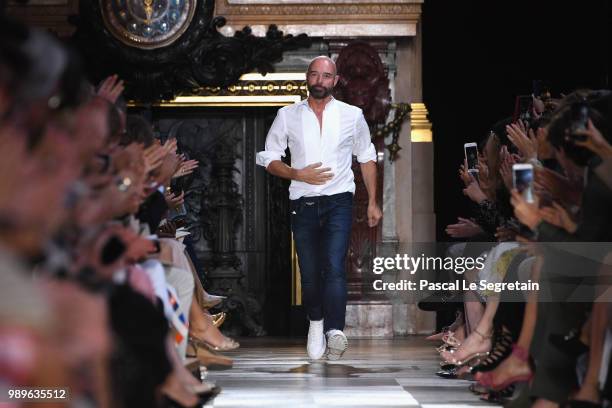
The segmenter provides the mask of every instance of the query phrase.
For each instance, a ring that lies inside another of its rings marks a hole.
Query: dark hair
[[[550,122],[553,116],[552,112],[548,111],[544,111],[538,118],[530,122],[530,129],[534,130],[535,131],[539,128],[543,128],[549,125]]]
[[[154,136],[151,124],[139,115],[131,114],[126,117],[126,131],[121,140],[121,145],[128,145],[134,142],[139,143],[143,143],[146,148],[152,145],[154,141]]]
[[[22,24],[2,16],[0,19],[0,85],[9,89],[9,91],[14,92],[19,88],[22,76],[21,74],[24,70],[29,71],[30,60],[21,48],[27,39],[29,35],[28,29]]]
[[[569,134],[573,121],[572,109],[577,104],[584,103],[584,100],[577,100],[572,104],[563,106],[561,109],[558,109],[552,119],[548,128],[548,140],[555,149],[563,149],[567,157],[579,166],[586,166],[591,158],[595,154],[586,148],[577,145],[569,138]],[[596,128],[601,131],[602,135],[609,141],[610,137],[607,124],[602,114],[588,105],[588,116],[591,120]]]
[[[59,90],[61,97],[61,104],[60,108],[76,108],[86,102],[90,95],[86,80],[83,74],[81,61],[78,55],[74,50],[64,47],[67,58],[67,62],[63,72],[62,72],[59,83]]]

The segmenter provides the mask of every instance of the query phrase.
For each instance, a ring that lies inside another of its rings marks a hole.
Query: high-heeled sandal
[[[488,388],[481,385],[477,383],[472,383],[468,388],[469,391],[476,395],[483,395],[487,394],[490,390]]]
[[[455,349],[445,350],[451,353],[453,353],[458,349],[461,344],[452,334],[449,338],[449,343],[458,344],[452,347]],[[470,360],[476,357],[483,357],[484,353],[474,353],[469,356],[465,359],[462,360],[466,361]],[[485,340],[490,339],[492,335],[486,336],[484,335],[477,330],[474,330],[475,333],[479,335]],[[455,364],[458,362],[448,360],[443,363],[448,364]],[[439,347],[437,351],[440,353],[446,349]]]
[[[223,324],[227,316],[228,315],[224,312],[219,312],[221,313],[213,314],[211,316],[213,325],[218,328],[219,327]]]
[[[461,344],[461,342],[454,337],[454,333],[450,332],[444,339],[444,343],[436,348],[437,352],[440,353],[444,351],[450,351],[458,348]]]
[[[186,358],[183,362],[183,365],[188,371],[193,372],[199,369],[200,367],[200,363],[198,359],[194,357],[188,357],[190,358]]]
[[[189,337],[188,342],[186,356],[196,358],[206,367],[211,366],[218,365],[231,367],[233,365],[233,361],[231,358],[214,353],[205,347],[200,346],[200,345],[197,341],[193,341],[193,337]]]
[[[220,345],[215,345],[203,339],[198,338],[190,334],[189,339],[196,344],[202,347],[208,348],[209,350],[216,351],[231,351],[239,348],[240,344],[236,341],[230,338],[223,336],[223,340]]]
[[[528,364],[530,372],[526,374],[510,377],[500,384],[495,384],[493,381],[493,373],[490,371],[485,372],[478,376],[477,381],[482,385],[489,388],[494,391],[501,391],[516,383],[531,382],[534,376],[534,367],[528,351],[522,347],[516,344],[512,344],[512,353],[510,354],[519,360]]]
[[[513,339],[510,332],[501,328],[495,330],[492,337],[493,343],[492,348],[487,358],[485,359],[478,365],[473,368],[473,373],[491,371],[497,367],[512,351]]]
[[[438,353],[442,353],[443,351],[447,351],[453,353],[457,348],[458,347],[451,346],[445,343],[435,348]]]
[[[455,332],[451,331],[446,334],[443,338],[444,343],[452,347],[458,347],[461,345],[461,341],[456,338],[455,336]]]
[[[461,343],[454,335],[454,332],[450,331],[452,332],[447,332],[443,337],[443,339],[442,339],[444,343],[440,346],[439,346],[435,349],[440,353],[443,351],[449,351],[456,348],[460,347]]]
[[[220,296],[208,294],[205,291],[200,302],[200,306],[204,309],[210,309],[218,305],[223,302],[226,298],[225,296]]]
[[[461,327],[464,326],[463,312],[457,311],[456,315],[455,320],[451,325],[443,327],[441,332],[432,335],[425,338],[427,340],[435,341],[440,340],[444,341],[444,336],[451,332],[454,333]]]
[[[515,385],[511,385],[504,389],[499,391],[495,391],[491,390],[486,393],[481,395],[480,400],[491,403],[495,404],[504,405],[513,396],[515,389]]]
[[[221,392],[221,388],[213,384],[205,383],[206,382],[195,386],[191,385],[187,387],[198,399],[197,403],[192,407],[198,407],[202,406],[208,402],[212,398],[217,395]],[[176,401],[171,397],[165,394],[164,399],[164,408],[185,408],[185,406],[180,403]]]

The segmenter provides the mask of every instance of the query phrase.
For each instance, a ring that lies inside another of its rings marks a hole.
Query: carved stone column
[[[212,268],[208,274],[208,279],[211,283],[211,292],[229,297],[221,306],[224,311],[230,312],[231,319],[224,326],[225,331],[233,335],[241,335],[243,327],[252,335],[260,336],[266,334],[259,320],[261,307],[255,298],[249,295],[245,289],[242,282],[244,275],[241,270],[241,263],[235,252],[235,243],[237,231],[242,218],[242,198],[233,177],[237,170],[235,166],[237,142],[230,137],[218,137],[207,152],[211,167],[211,177],[209,186],[203,197],[202,210],[202,219],[204,227],[204,235],[211,246],[213,252],[212,261]]]

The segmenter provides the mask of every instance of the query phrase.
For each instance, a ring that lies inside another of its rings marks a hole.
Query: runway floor
[[[435,376],[439,363],[433,343],[416,336],[402,339],[384,340],[349,340],[349,349],[340,361],[309,362],[305,353],[305,339],[283,339],[277,338],[241,339],[241,349],[231,353],[224,353],[235,359],[233,368],[220,370],[209,370],[207,379],[222,388],[222,392],[204,406],[209,407],[411,407],[436,408],[462,408],[476,406],[496,406],[482,401],[467,390],[470,382],[462,380],[447,380]]]

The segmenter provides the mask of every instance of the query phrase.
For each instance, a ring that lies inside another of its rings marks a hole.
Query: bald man
[[[351,168],[353,154],[358,159],[369,198],[367,217],[370,228],[376,226],[383,215],[376,201],[376,150],[371,142],[369,128],[360,109],[333,98],[331,94],[338,80],[334,61],[324,55],[311,60],[307,73],[308,99],[280,109],[268,133],[264,151],[257,153],[257,164],[265,167],[270,174],[291,180],[289,190],[292,233],[295,241],[301,275],[302,299],[310,323],[307,346],[308,356],[314,360],[327,356],[330,360],[338,360],[348,348],[348,342],[344,333],[347,294],[346,283],[345,260],[349,244],[352,219],[353,195],[355,191],[354,175]],[[281,161],[288,146],[291,154],[291,167]]]

